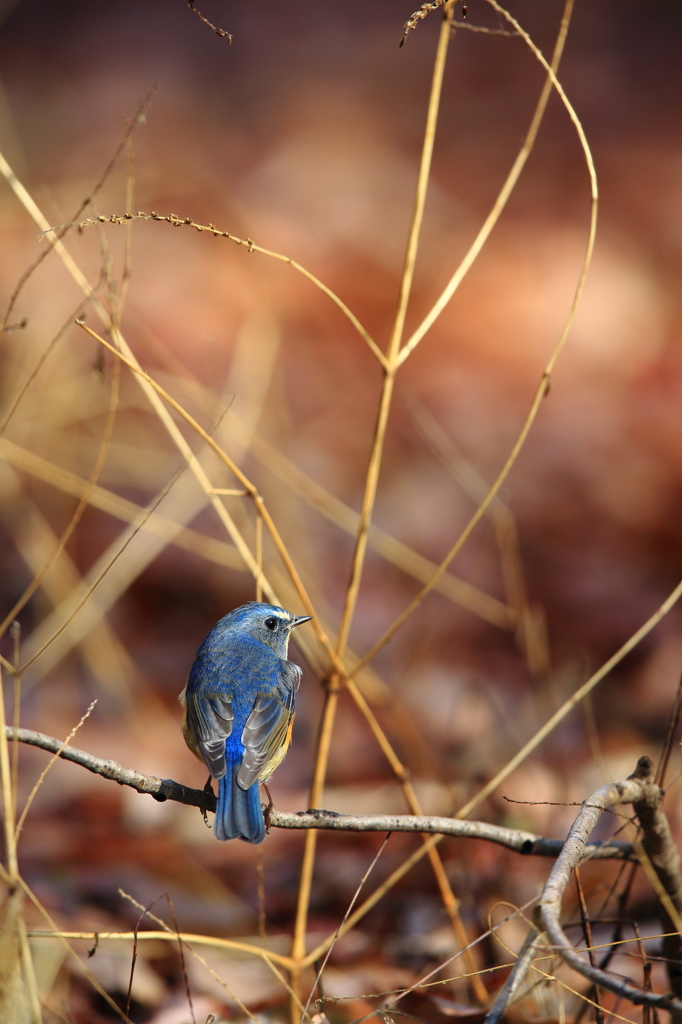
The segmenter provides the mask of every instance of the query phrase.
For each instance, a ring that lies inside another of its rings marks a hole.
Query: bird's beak
[[[310,616],[301,616],[296,618],[295,618],[290,627],[292,629],[310,620],[314,617]]]

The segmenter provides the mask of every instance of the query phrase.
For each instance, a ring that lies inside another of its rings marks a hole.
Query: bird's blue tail
[[[259,783],[255,783],[247,790],[242,789],[237,782],[237,774],[240,764],[227,764],[226,776],[219,779],[219,790],[214,827],[215,838],[223,841],[238,838],[254,844],[260,844],[264,840],[266,833],[265,824],[260,802]]]

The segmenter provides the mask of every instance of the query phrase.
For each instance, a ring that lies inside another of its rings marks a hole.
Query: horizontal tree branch
[[[521,854],[556,858],[564,845],[561,840],[549,839],[521,829],[513,829],[481,822],[434,816],[390,815],[357,815],[341,814],[332,811],[313,809],[294,813],[271,812],[271,826],[287,829],[313,829],[364,832],[405,832],[437,834],[455,837],[480,839],[496,843]],[[591,843],[586,847],[585,856],[596,859],[635,859],[630,843],[620,841],[607,841],[603,843]]]
[[[20,728],[16,730],[16,738],[19,742],[35,746],[53,753],[57,753],[60,758],[77,764],[98,775],[134,789],[140,793],[149,794],[159,801],[171,800],[199,808],[203,811],[215,811],[216,803],[214,794],[206,790],[196,790],[182,785],[172,780],[151,776],[146,776],[132,769],[123,768],[117,761],[99,758],[80,749],[65,745],[58,739],[36,731]],[[7,739],[11,741],[15,738],[14,727],[6,726]]]
[[[521,854],[557,858],[563,847],[563,841],[542,837],[524,830],[507,828],[488,823],[433,816],[391,815],[348,815],[325,810],[311,810],[293,813],[272,810],[269,825],[280,829],[319,830],[363,832],[402,832],[439,834],[462,838],[475,838],[496,843]],[[16,740],[44,749],[101,776],[149,795],[160,801],[170,800],[199,808],[202,812],[215,811],[215,796],[209,789],[197,790],[182,785],[172,780],[143,775],[135,770],[124,768],[116,761],[99,758],[89,753],[64,744],[56,738],[31,730],[21,728],[16,731]],[[596,859],[633,859],[635,855],[629,842],[611,841],[586,844],[584,855]],[[6,730],[9,741],[15,739],[15,730],[8,726]]]

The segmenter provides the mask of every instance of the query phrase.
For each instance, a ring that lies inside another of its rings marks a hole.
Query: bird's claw
[[[271,825],[271,815],[274,808],[274,802],[268,787],[264,782],[262,784],[268,798],[268,804],[263,810],[266,832],[269,836]]]
[[[208,808],[206,804],[212,805],[212,809],[215,808],[215,794],[212,787],[212,777],[209,776],[203,788],[203,791],[208,798],[205,805],[201,808],[204,822],[208,829],[212,827],[208,820]]]

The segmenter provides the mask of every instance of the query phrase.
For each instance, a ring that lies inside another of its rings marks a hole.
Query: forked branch
[[[569,832],[544,888],[534,915],[537,929],[565,963],[596,985],[636,1004],[665,1009],[678,1019],[682,1014],[682,1003],[678,992],[680,973],[679,959],[675,959],[669,967],[669,976],[675,993],[658,994],[641,988],[622,978],[602,970],[585,960],[571,943],[560,925],[561,902],[572,872],[586,856],[589,838],[604,811],[625,803],[633,803],[643,831],[642,846],[652,865],[661,887],[662,900],[673,912],[663,909],[661,915],[666,927],[671,928],[671,919],[682,906],[682,883],[679,854],[673,842],[667,820],[661,808],[662,792],[654,781],[652,760],[645,756],[640,758],[633,774],[625,780],[604,785],[586,801]],[[531,965],[531,957],[520,955],[511,977],[487,1016],[487,1024],[497,1024],[504,1014],[509,997],[518,988]],[[534,950],[539,940],[535,927],[525,942],[524,950]],[[674,935],[667,954],[679,957],[678,936]]]

